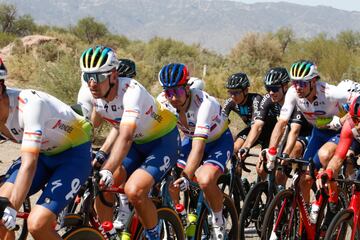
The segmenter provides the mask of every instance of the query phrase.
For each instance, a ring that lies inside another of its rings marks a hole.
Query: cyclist
[[[230,97],[225,102],[223,108],[223,113],[227,116],[229,116],[231,111],[232,111],[239,115],[239,116],[246,125],[244,129],[239,132],[235,138],[234,148],[234,152],[237,153],[242,146],[245,141],[247,136],[250,132],[251,126],[254,123],[256,114],[258,110],[259,105],[262,99],[262,95],[255,93],[249,93],[248,91],[250,84],[250,82],[246,74],[241,72],[230,75],[227,81],[226,87],[228,90],[228,94]],[[258,142],[263,144],[267,141],[266,136],[266,130],[259,135]]]
[[[222,214],[223,203],[222,193],[217,184],[217,180],[224,171],[227,161],[233,153],[233,142],[231,133],[228,127],[228,121],[221,111],[221,107],[214,97],[201,90],[196,88],[190,89],[188,84],[189,74],[187,67],[183,64],[179,63],[172,63],[162,67],[159,73],[159,81],[164,90],[158,97],[159,101],[167,108],[177,115],[178,119],[177,123],[178,127],[185,135],[182,144],[182,148],[178,165],[184,168],[179,179],[174,182],[174,186],[178,187],[182,190],[189,188],[189,180],[195,176],[213,212],[213,232],[217,239],[224,239],[225,220]]]
[[[350,105],[349,113],[345,121],[341,131],[339,143],[337,145],[335,153],[329,162],[327,166],[325,171],[321,172],[318,176],[317,184],[319,187],[323,187],[322,185],[321,176],[326,174],[330,179],[337,176],[340,170],[344,160],[345,160],[349,150],[353,150],[352,151],[354,155],[358,155],[360,152],[360,137],[359,133],[360,127],[360,96],[355,97]],[[338,200],[337,195],[337,187],[335,183],[330,182],[330,189],[334,194],[330,194],[329,202],[337,203]]]
[[[253,124],[244,144],[243,145],[241,151],[241,158],[245,158],[249,150],[256,142],[261,133],[265,131],[266,140],[265,147],[267,147],[270,138],[271,130],[276,123],[277,118],[280,114],[280,109],[284,102],[285,96],[288,89],[288,84],[290,80],[289,75],[286,69],[281,67],[270,68],[264,78],[264,84],[268,93],[264,96],[261,102]],[[304,120],[299,112],[295,110],[291,117],[291,130],[290,130],[287,143],[282,153],[288,155],[292,153],[292,151],[301,152],[298,148],[302,148],[303,144],[305,144],[304,139],[298,138],[301,130],[305,136],[306,134],[306,129]],[[266,178],[266,174],[261,166],[261,160],[257,164],[257,172],[262,179]],[[279,179],[280,175],[278,177],[278,184],[285,185],[285,179]]]
[[[159,239],[159,229],[155,204],[149,199],[148,194],[152,186],[163,178],[167,172],[176,163],[180,141],[179,133],[176,127],[176,117],[169,111],[163,108],[147,91],[140,83],[131,78],[119,78],[116,70],[118,63],[115,53],[112,49],[102,46],[98,46],[84,51],[80,59],[80,64],[84,79],[87,83],[95,101],[94,108],[102,117],[113,125],[112,131],[118,131],[109,156],[103,165],[100,171],[101,178],[100,183],[110,187],[115,180],[115,184],[119,185],[127,179],[125,186],[125,192],[144,226],[146,234],[149,239]],[[112,221],[112,208],[105,207],[100,201],[96,201],[96,209],[101,221]]]
[[[273,130],[269,146],[276,149],[284,132],[284,129],[289,119],[294,108],[297,107],[301,111],[308,122],[313,125],[313,130],[303,157],[305,159],[313,158],[316,167],[319,169],[321,165],[319,158],[316,153],[321,146],[325,143],[332,140],[337,135],[342,124],[338,115],[341,113],[340,108],[343,104],[347,103],[353,97],[354,93],[350,92],[345,88],[339,88],[321,81],[316,65],[312,61],[300,60],[292,64],[290,71],[290,77],[292,81],[292,85],[286,95],[285,101],[282,107],[278,122]],[[309,201],[310,196],[311,180],[307,177],[308,184],[302,184],[303,190],[304,200]],[[266,149],[266,151],[267,160],[274,157]]]
[[[0,73],[2,77],[0,81],[1,94],[0,99],[0,131],[2,136],[11,141],[21,144],[21,156],[9,169],[6,174],[5,181],[0,188],[0,196],[8,198],[11,204],[5,209],[2,221],[7,230],[15,229],[16,222],[16,214],[27,195],[31,195],[42,189],[42,193],[35,206],[31,211],[27,221],[29,231],[35,239],[61,239],[52,226],[56,219],[57,214],[68,204],[75,195],[90,173],[91,167],[90,144],[91,132],[91,124],[82,117],[74,112],[70,107],[56,98],[43,92],[32,90],[24,90],[7,88],[5,84],[6,69],[0,59]],[[1,239],[15,239],[14,231],[4,233],[4,228],[1,228]]]

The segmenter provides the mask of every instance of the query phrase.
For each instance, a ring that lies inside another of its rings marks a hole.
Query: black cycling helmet
[[[136,67],[135,62],[129,59],[118,59],[119,61],[119,65],[117,69],[118,75],[120,77],[125,77],[132,78],[136,76]]]
[[[276,67],[270,69],[265,76],[264,81],[265,86],[278,85],[282,85],[289,82],[290,80],[289,74],[286,68],[280,67]]]
[[[3,62],[1,58],[0,59],[0,80],[5,80],[5,79],[7,76],[7,70],[4,63]]]
[[[237,73],[233,74],[228,78],[227,82],[226,87],[228,89],[244,89],[250,86],[250,83],[248,78],[246,74],[242,72]]]

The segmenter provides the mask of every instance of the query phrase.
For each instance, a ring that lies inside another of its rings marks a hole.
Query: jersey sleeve
[[[223,106],[223,107],[222,111],[225,116],[229,117],[230,112],[231,112],[234,107],[234,103],[231,98],[230,98],[226,100]]]
[[[217,115],[221,113],[221,110],[219,105],[218,107],[217,105],[218,109],[217,113],[214,112],[217,111],[213,108],[216,107],[216,106],[212,105],[210,101],[205,98],[208,96],[204,96],[204,100],[201,105],[198,112],[197,120],[196,124],[193,138],[195,139],[197,138],[208,139],[209,134],[211,130],[212,125],[212,121],[213,117],[215,119]]]
[[[303,116],[300,110],[296,107],[295,107],[291,116],[289,123],[293,123],[300,124],[300,125],[304,123],[305,120],[306,122],[306,120]]]
[[[347,152],[349,149],[351,145],[353,140],[354,140],[352,132],[351,120],[350,119],[346,119],[341,131],[339,143],[338,144],[335,153],[336,156],[342,159],[345,159]]]
[[[254,111],[254,116],[255,114],[254,120],[258,120],[265,121],[268,115],[272,102],[269,94],[266,94],[262,99],[259,105],[258,111]]]
[[[285,96],[284,104],[281,109],[279,119],[285,120],[287,121],[290,119],[294,109],[296,106],[296,98],[297,94],[294,87],[292,85],[287,92]]]
[[[24,126],[24,132],[21,147],[21,151],[26,152],[39,153],[40,151],[43,138],[45,124],[44,121],[45,120],[43,116],[46,116],[45,111],[45,103],[41,99],[36,93],[35,91],[31,91],[34,96],[23,98],[20,93],[19,100],[19,111],[21,112]]]
[[[129,125],[130,125],[136,128],[137,125],[140,119],[141,111],[143,109],[142,104],[143,101],[144,103],[143,97],[145,97],[141,95],[141,87],[136,83],[131,83],[124,94],[123,101],[124,113],[123,111],[122,119],[120,124]]]
[[[253,112],[252,110],[251,124],[253,124],[255,120],[256,116],[260,114],[260,104],[262,101],[263,97],[260,95],[256,95],[253,99],[252,106]]]

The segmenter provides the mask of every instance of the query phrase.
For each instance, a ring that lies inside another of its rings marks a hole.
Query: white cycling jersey
[[[75,147],[89,141],[91,137],[91,124],[82,117],[74,112],[70,107],[56,98],[50,95],[40,91],[30,90],[24,90],[7,88],[7,93],[9,97],[9,115],[5,125],[16,142],[21,143],[21,151],[37,153],[40,152],[48,155],[52,155],[60,153],[72,147]]]
[[[346,114],[342,109],[343,104],[350,103],[353,98],[357,93],[349,91],[347,87],[343,86],[337,86],[331,85],[325,82],[317,81],[316,84],[316,98],[313,102],[309,102],[306,98],[299,98],[293,85],[290,87],[286,94],[284,104],[281,109],[280,119],[289,120],[293,111],[294,107],[297,106],[303,114],[306,119],[310,123],[314,126],[319,127],[323,126],[329,123],[335,115],[340,116]]]
[[[177,124],[184,134],[190,137],[195,138],[203,138],[207,140],[207,142],[212,142],[218,138],[227,130],[228,126],[228,121],[219,104],[216,99],[200,89],[195,88],[190,90],[191,94],[191,102],[188,109],[186,113],[187,122],[187,126],[183,125],[178,118]],[[159,102],[165,106],[168,109],[179,117],[176,110],[169,102],[166,98],[163,91],[157,98]]]
[[[161,137],[170,132],[176,125],[176,119],[175,115],[165,108],[153,98],[141,84],[135,80],[130,78],[118,78],[119,84],[118,83],[117,95],[112,101],[108,102],[102,99],[94,99],[95,106],[95,110],[101,115],[103,119],[111,123],[114,127],[118,127],[121,124],[126,124],[135,127],[134,142],[139,144],[146,143]]]

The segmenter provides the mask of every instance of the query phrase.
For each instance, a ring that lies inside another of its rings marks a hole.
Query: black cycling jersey
[[[258,112],[259,105],[262,99],[262,95],[255,93],[248,93],[247,99],[245,103],[241,105],[236,103],[230,98],[226,100],[223,109],[223,113],[227,116],[229,116],[230,112],[233,111],[240,116],[240,117],[247,126],[252,126],[250,125],[254,122],[254,118],[256,114],[256,112]]]
[[[302,113],[298,108],[295,108],[291,118],[289,122],[290,124],[292,123],[296,123],[301,125],[301,129],[299,135],[300,136],[310,136],[313,127],[312,126],[306,119]]]

